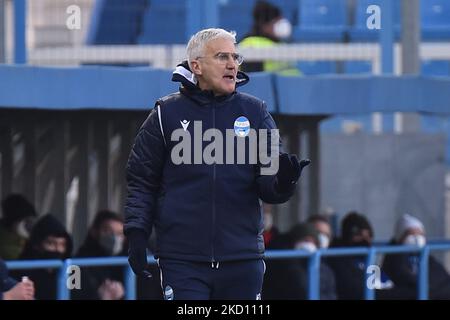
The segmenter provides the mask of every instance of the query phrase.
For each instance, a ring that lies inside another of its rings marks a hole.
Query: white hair
[[[205,45],[210,41],[220,38],[232,40],[235,45],[236,41],[236,32],[233,31],[229,32],[223,29],[219,28],[208,28],[210,29],[205,29],[198,32],[192,36],[188,43],[186,48],[189,67],[191,68],[191,61],[203,55]]]

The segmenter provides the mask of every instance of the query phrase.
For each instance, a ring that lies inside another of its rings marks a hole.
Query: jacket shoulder
[[[162,97],[158,99],[155,103],[155,107],[159,106],[164,107],[172,103],[179,101],[183,97],[181,93],[180,92],[176,92]]]

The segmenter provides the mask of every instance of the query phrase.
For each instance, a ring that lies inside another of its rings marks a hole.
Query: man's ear
[[[201,67],[198,61],[196,60],[192,60],[191,63],[191,68],[192,74],[193,72],[196,76],[201,75],[202,75],[202,72]]]

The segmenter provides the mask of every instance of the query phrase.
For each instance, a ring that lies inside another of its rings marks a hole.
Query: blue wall
[[[251,82],[239,90],[258,96],[266,101],[270,111],[290,115],[345,115],[370,113],[375,111],[386,112],[423,112],[450,115],[450,77],[434,77],[350,76],[285,77],[264,73],[250,74]],[[93,66],[69,68],[56,68],[21,66],[0,66],[0,107],[56,109],[102,109],[139,110],[151,108],[156,99],[177,90],[178,84],[171,81],[171,71],[144,67],[128,68]]]

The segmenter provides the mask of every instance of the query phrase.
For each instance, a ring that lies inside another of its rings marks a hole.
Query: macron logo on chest
[[[180,122],[182,126],[184,131],[186,131],[190,123],[190,121],[184,120],[180,121]]]

